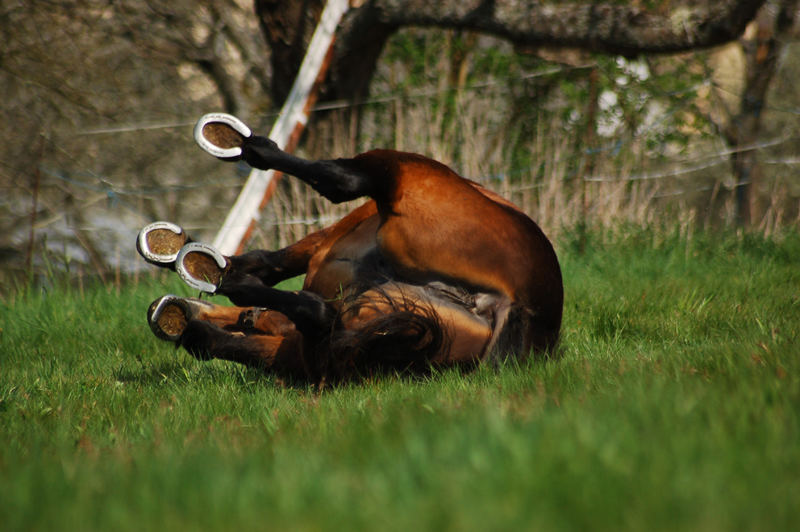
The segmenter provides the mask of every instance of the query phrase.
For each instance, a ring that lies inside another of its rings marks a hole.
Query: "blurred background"
[[[773,235],[796,227],[800,218],[800,50],[796,25],[797,1],[764,2],[740,39],[714,47],[671,54],[593,53],[560,47],[533,46],[470,29],[381,22],[360,30],[353,10],[363,17],[382,2],[355,2],[345,26],[338,54],[297,152],[305,157],[334,158],[382,147],[422,153],[495,190],[524,208],[557,243],[578,242],[587,235],[638,228],[692,234],[697,231],[737,230]],[[133,246],[139,227],[162,218],[182,225],[197,239],[211,241],[249,173],[242,165],[224,164],[198,150],[191,136],[193,124],[204,112],[225,111],[238,115],[258,133],[267,134],[290,86],[324,1],[219,0],[155,2],[144,0],[74,0],[26,2],[0,1],[0,90],[4,125],[0,134],[0,295],[20,281],[60,271],[109,283],[145,269]],[[282,179],[248,247],[279,248],[336,219],[353,206],[332,206],[296,180]],[[656,12],[676,9],[677,1],[644,2]]]

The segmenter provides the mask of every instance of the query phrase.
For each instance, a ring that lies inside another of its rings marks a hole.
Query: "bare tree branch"
[[[454,0],[435,2],[424,0],[373,0],[372,4],[379,22],[395,27],[413,25],[446,27],[485,32],[499,36],[521,45],[543,45],[585,48],[592,51],[626,55],[636,55],[642,53],[672,53],[717,45],[737,38],[765,0],[724,0],[716,2],[687,2],[669,5],[659,9],[615,3],[581,2],[546,3],[528,0]]]
[[[336,53],[325,95],[329,97],[358,99],[364,95],[378,58],[387,39],[397,29],[407,26],[428,26],[481,32],[501,37],[521,47],[569,47],[628,56],[646,53],[671,53],[714,46],[736,39],[766,0],[738,0],[665,2],[657,7],[601,2],[543,2],[531,0],[372,0],[348,12],[337,38]],[[322,0],[305,0],[301,2],[283,2],[276,0],[255,0],[262,28],[273,52],[273,98],[280,99],[286,95],[322,6]]]

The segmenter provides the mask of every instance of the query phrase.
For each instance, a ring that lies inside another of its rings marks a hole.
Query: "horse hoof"
[[[138,234],[136,242],[136,248],[140,255],[149,263],[163,267],[170,267],[174,264],[180,250],[190,239],[181,227],[170,222],[158,221],[145,226]]]
[[[194,298],[183,298],[169,294],[154,301],[148,309],[148,323],[155,336],[166,341],[175,342],[181,337],[190,321],[202,313],[202,307],[210,307],[210,303]]]
[[[178,340],[183,333],[191,317],[191,311],[189,307],[183,299],[177,296],[171,295],[165,295],[151,303],[148,312],[148,323],[155,336],[162,340],[174,342]]]
[[[252,135],[250,128],[237,118],[229,114],[223,113],[211,113],[203,116],[199,119],[194,129],[194,138],[198,145],[206,152],[221,159],[236,160],[241,157],[244,140]]]
[[[195,289],[212,294],[216,292],[227,264],[227,260],[218,250],[206,244],[198,243],[189,243],[182,247],[175,261],[175,267],[176,271],[186,284]]]

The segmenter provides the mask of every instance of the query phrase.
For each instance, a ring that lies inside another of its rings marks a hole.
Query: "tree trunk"
[[[300,0],[296,1],[276,0],[255,0],[255,6],[260,26],[271,52],[270,60],[272,68],[271,93],[273,100],[279,107],[289,93],[324,6],[324,0]]]
[[[798,0],[782,0],[778,6],[770,3],[759,12],[756,22],[756,27],[753,35],[745,37],[741,42],[746,60],[744,89],[740,99],[740,107],[737,113],[731,117],[724,131],[726,139],[733,149],[731,160],[735,181],[735,217],[737,225],[749,226],[758,222],[762,215],[762,207],[760,203],[759,190],[762,172],[758,159],[758,150],[755,146],[761,131],[763,111],[765,107],[769,85],[777,69],[778,61],[785,44],[781,39],[794,23]]]

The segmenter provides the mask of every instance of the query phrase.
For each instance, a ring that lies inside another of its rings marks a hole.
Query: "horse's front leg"
[[[268,286],[272,286],[280,282],[306,273],[311,259],[331,231],[331,226],[310,234],[294,244],[278,250],[254,250],[238,255],[226,257],[226,268],[234,275],[252,275]]]
[[[226,275],[222,280],[216,292],[227,297],[235,305],[242,307],[252,306],[265,307],[281,313],[291,320],[302,334],[309,339],[314,339],[322,337],[330,332],[336,318],[336,311],[319,295],[305,290],[295,291],[280,290],[266,285],[253,275],[234,276]]]
[[[229,270],[240,275],[254,275],[264,283],[271,286],[287,279],[306,273],[311,259],[320,245],[327,237],[332,228],[326,228],[309,235],[294,244],[279,250],[255,250],[240,255],[224,256],[209,245],[194,242],[190,236],[179,226],[166,222],[155,222],[143,228],[139,233],[136,244],[138,252],[145,260],[154,265],[176,270],[183,276],[197,274],[199,280],[216,284],[223,274]],[[203,288],[192,286],[205,291],[214,291],[204,284]]]
[[[221,306],[197,299],[166,295],[153,302],[148,311],[148,322],[154,334],[160,339],[173,342],[183,347],[194,357],[201,360],[216,358],[235,362],[263,369],[271,369],[282,373],[302,376],[307,373],[304,357],[304,339],[293,323],[285,315],[265,309]]]
[[[227,296],[233,304],[242,307],[264,307],[280,312],[288,317],[303,334],[311,338],[320,336],[328,332],[335,316],[335,312],[320,295],[304,290],[296,292],[275,289],[268,283],[273,280],[283,278],[291,268],[277,270],[266,265],[270,252],[252,252],[248,254],[232,257],[226,257],[209,245],[192,243],[183,247],[177,257],[175,267],[177,272],[188,285],[203,292]],[[296,265],[299,274],[304,272],[309,259],[305,258]]]

